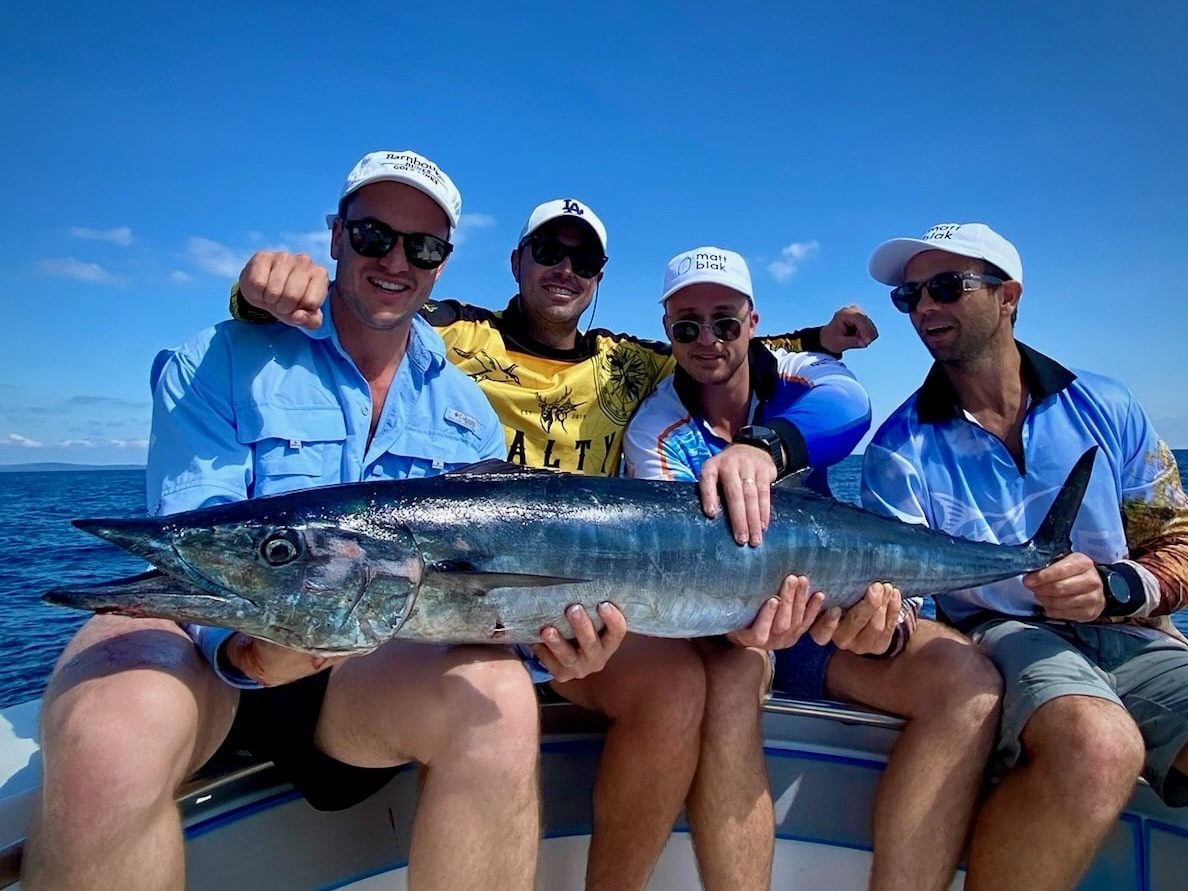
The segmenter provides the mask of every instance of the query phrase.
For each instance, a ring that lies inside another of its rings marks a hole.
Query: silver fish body
[[[534,642],[548,623],[569,634],[563,611],[570,604],[615,603],[635,633],[671,637],[709,636],[747,626],[787,573],[808,575],[813,589],[827,592],[827,605],[848,606],[860,598],[871,581],[891,581],[908,597],[968,588],[1038,569],[1070,550],[1068,535],[1092,467],[1092,451],[1081,458],[1033,541],[1015,547],[969,541],[870,513],[798,487],[777,487],[772,494],[772,521],[760,548],[737,546],[723,518],[706,519],[692,484],[501,471],[466,472],[416,480],[353,483],[301,491],[161,517],[135,520],[79,520],[76,525],[147,559],[164,572],[87,588],[61,589],[45,595],[52,602],[97,611],[161,617],[228,627],[312,652],[339,653],[369,650],[395,636],[427,642]]]

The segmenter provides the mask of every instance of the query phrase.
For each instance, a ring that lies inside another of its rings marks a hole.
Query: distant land
[[[41,462],[39,463],[27,463],[7,465],[0,465],[0,473],[11,472],[55,472],[88,471],[137,470],[144,470],[144,465],[120,464],[106,464],[102,465],[86,464],[78,464],[59,462]]]

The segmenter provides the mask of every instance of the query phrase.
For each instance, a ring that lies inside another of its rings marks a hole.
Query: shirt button
[[[370,414],[370,407],[365,405],[361,407],[361,414],[366,417]]]

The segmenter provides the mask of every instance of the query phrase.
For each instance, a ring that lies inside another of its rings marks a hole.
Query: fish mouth
[[[52,604],[104,614],[113,614],[141,618],[160,618],[178,621],[193,621],[216,625],[241,618],[244,614],[258,611],[256,605],[237,595],[211,592],[156,569],[136,575],[92,584],[79,584],[55,588],[42,595],[42,600]]]
[[[261,609],[260,604],[239,592],[233,591],[209,577],[179,553],[169,520],[150,518],[126,519],[101,519],[76,519],[71,522],[76,528],[94,535],[146,560],[179,582],[216,596],[226,602],[248,604],[258,613]]]

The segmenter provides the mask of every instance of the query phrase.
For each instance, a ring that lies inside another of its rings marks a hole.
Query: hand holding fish
[[[617,607],[609,603],[602,603],[596,608],[604,626],[601,633],[597,632],[586,610],[581,605],[570,605],[566,611],[566,619],[574,630],[576,647],[566,640],[554,626],[546,626],[541,632],[542,643],[533,646],[535,656],[549,671],[558,683],[577,680],[601,670],[623,641],[627,630],[626,620]]]
[[[888,583],[874,581],[866,590],[862,599],[844,611],[838,607],[831,608],[821,615],[810,631],[814,641],[823,645],[831,641],[840,649],[860,655],[882,655],[891,645],[899,619],[902,602],[901,590]]]
[[[1083,622],[1092,621],[1100,617],[1106,606],[1106,601],[1101,578],[1092,559],[1083,553],[1073,553],[1038,571],[1029,573],[1022,577],[1022,584],[1032,592],[1049,618]]]
[[[726,637],[738,646],[759,648],[771,650],[787,648],[795,644],[817,619],[826,596],[819,591],[810,595],[808,577],[788,575],[782,582],[778,597],[773,597],[764,602],[755,620],[750,627],[729,633]]]
[[[821,329],[820,336],[821,345],[827,351],[840,354],[851,348],[865,348],[875,341],[879,335],[873,320],[857,305],[848,305],[838,310],[829,322]]]
[[[262,251],[253,255],[240,274],[239,291],[248,304],[268,312],[284,323],[297,327],[316,329],[322,325],[322,306],[328,294],[329,279],[327,269],[313,261],[308,255]]]
[[[733,444],[707,461],[703,467],[697,483],[704,513],[711,518],[716,517],[722,508],[719,490],[724,498],[733,537],[741,545],[759,546],[771,518],[771,487],[777,476],[775,464],[769,454],[751,445]]]
[[[287,647],[242,633],[235,633],[223,644],[223,656],[231,666],[253,680],[266,686],[277,686],[292,682],[342,662],[350,656],[325,657]]]

